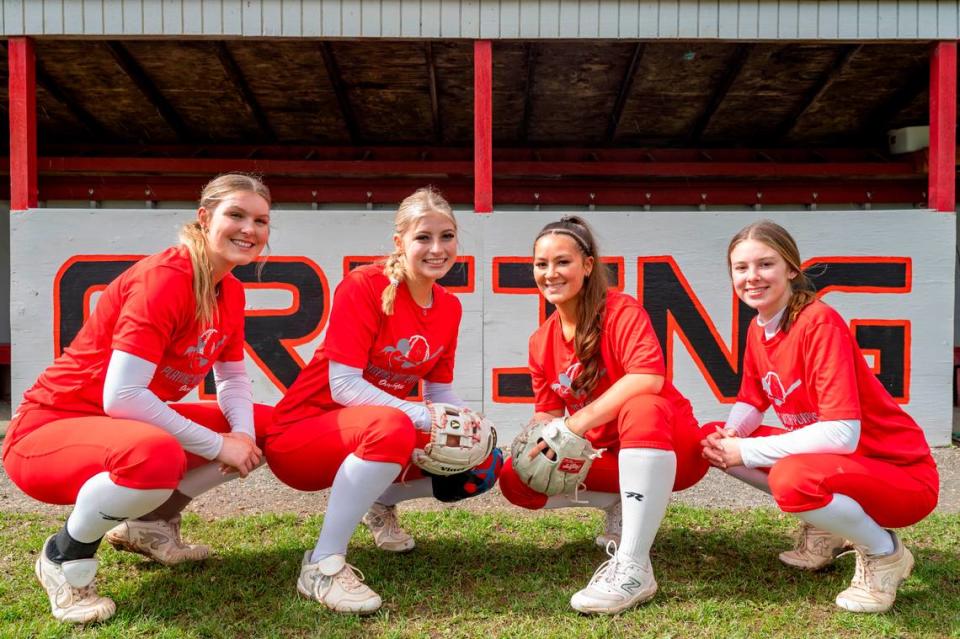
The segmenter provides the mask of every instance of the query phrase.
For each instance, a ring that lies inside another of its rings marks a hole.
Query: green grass
[[[568,607],[569,596],[584,585],[605,556],[592,542],[600,526],[599,515],[586,509],[526,518],[506,512],[480,515],[455,510],[403,513],[401,522],[417,539],[417,550],[404,556],[378,552],[366,530],[357,531],[348,557],[386,601],[380,613],[365,619],[334,614],[296,595],[294,585],[303,551],[312,545],[322,519],[270,514],[209,522],[188,515],[184,535],[213,545],[217,556],[199,565],[166,568],[108,547],[101,549],[100,591],[118,601],[118,613],[109,622],[87,628],[64,627],[51,618],[45,597],[31,572],[42,539],[60,525],[55,519],[16,514],[0,514],[0,637],[407,637],[960,637],[960,515],[934,515],[901,535],[918,560],[914,574],[902,587],[894,610],[884,615],[856,615],[835,609],[832,598],[850,582],[854,558],[842,557],[835,567],[817,575],[791,570],[778,563],[777,552],[789,546],[796,520],[767,509],[733,512],[673,506],[660,532],[652,556],[661,591],[650,603],[613,618],[579,616]]]

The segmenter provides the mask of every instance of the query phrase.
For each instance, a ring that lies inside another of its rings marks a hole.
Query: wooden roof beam
[[[441,143],[443,138],[441,117],[439,108],[438,87],[437,74],[433,51],[432,42],[429,41],[425,43],[425,54],[428,70],[428,76],[431,104],[431,108],[433,131],[433,141],[438,144]]]
[[[630,62],[624,74],[608,127],[606,137],[608,143],[613,143],[622,118],[626,103],[633,85],[637,67],[642,59],[645,48],[645,44],[639,41],[635,46]]]
[[[526,68],[527,72],[524,87],[524,103],[519,140],[522,143],[526,142],[529,134],[529,126],[532,110],[532,100],[534,80],[534,71],[537,57],[537,53],[535,49],[535,44],[530,43],[525,44],[526,62]]]
[[[242,71],[227,47],[225,42],[220,41],[214,44],[217,57],[226,74],[240,97],[246,110],[256,121],[266,140],[270,142],[276,141],[277,137],[258,101],[250,88]]]
[[[862,45],[843,45],[829,68],[820,77],[788,116],[783,119],[773,135],[773,140],[781,140],[789,135],[805,112],[825,94],[848,66],[852,58],[860,52]]]
[[[735,50],[727,66],[727,71],[718,83],[704,109],[698,117],[688,136],[688,143],[698,143],[702,135],[709,125],[713,117],[742,70],[754,46],[753,44],[737,44]]]
[[[351,142],[356,145],[361,143],[359,132],[340,71],[329,42],[323,41],[320,45],[320,49],[331,85],[341,112]]]
[[[136,60],[120,42],[114,41],[106,41],[105,47],[117,64],[144,96],[154,107],[165,122],[176,134],[179,139],[185,142],[190,141],[191,137],[190,132],[180,116],[156,87]]]

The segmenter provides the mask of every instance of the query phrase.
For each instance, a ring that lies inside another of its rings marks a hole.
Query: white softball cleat
[[[385,551],[401,553],[411,551],[415,546],[415,539],[404,531],[399,524],[395,505],[388,506],[380,503],[374,503],[368,512],[363,516],[362,521],[368,528],[372,534],[377,547]]]
[[[606,548],[610,558],[597,569],[587,587],[574,594],[570,601],[570,605],[579,612],[586,614],[616,614],[649,600],[655,595],[658,587],[650,564],[643,565],[629,558],[616,556],[616,545],[612,543]]]
[[[297,584],[297,590],[302,596],[319,602],[334,612],[361,614],[371,614],[380,608],[382,604],[380,596],[362,582],[364,578],[361,572],[345,562],[344,555],[332,555],[314,563],[310,563],[311,550],[307,550],[304,555]]]
[[[35,574],[49,597],[52,615],[61,622],[81,624],[104,621],[112,617],[116,610],[116,606],[113,600],[107,597],[99,596],[94,582],[99,561],[94,558],[66,561],[59,565],[48,558],[46,552],[47,544],[52,543],[52,536],[45,541],[35,565]]]
[[[801,527],[796,545],[794,549],[780,553],[779,558],[781,562],[789,566],[805,570],[816,571],[828,567],[841,554],[853,549],[852,545],[847,542],[843,537],[815,527],[807,523],[803,523]]]
[[[896,534],[892,531],[888,531],[893,539],[895,548],[892,554],[880,556],[869,556],[864,547],[854,546],[856,557],[856,569],[851,585],[837,596],[836,605],[848,611],[872,613],[885,612],[893,606],[899,585],[910,576],[914,565],[914,559],[910,551],[904,547]]]

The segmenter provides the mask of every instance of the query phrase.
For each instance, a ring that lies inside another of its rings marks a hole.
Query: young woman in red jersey
[[[415,541],[398,526],[395,505],[402,500],[431,496],[450,502],[483,492],[494,484],[503,459],[497,449],[476,470],[447,477],[428,477],[409,463],[414,448],[427,442],[432,420],[425,405],[406,400],[421,379],[426,400],[464,406],[452,389],[455,353],[462,310],[459,300],[437,283],[455,264],[457,253],[457,225],[449,205],[438,192],[424,187],[401,202],[395,218],[394,250],[384,263],[361,267],[348,274],[337,288],[324,341],[276,408],[264,448],[268,463],[278,478],[298,490],[315,491],[332,486],[323,526],[314,550],[305,552],[297,585],[299,593],[339,612],[370,613],[381,607],[381,598],[358,578],[353,567],[344,560],[349,540],[361,519],[371,530],[378,548],[398,552],[412,550]]]
[[[615,531],[597,541],[611,541],[611,559],[599,567],[587,587],[572,596],[571,606],[582,613],[614,614],[653,597],[657,586],[648,554],[673,491],[690,487],[702,478],[708,467],[701,456],[699,428],[689,403],[665,377],[665,364],[659,343],[642,306],[628,295],[608,290],[607,274],[593,233],[583,220],[572,215],[545,226],[534,241],[534,278],[543,297],[557,309],[529,340],[529,362],[535,397],[535,419],[551,419],[568,414],[567,427],[606,451],[592,465],[577,501],[564,495],[549,498],[522,484],[508,459],[500,479],[502,494],[514,504],[531,509],[592,505],[608,510],[608,524],[619,508],[622,513],[622,534],[617,548]]]
[[[93,312],[74,340],[26,393],[9,426],[2,449],[4,468],[14,483],[34,499],[53,504],[76,504],[63,528],[46,540],[36,564],[36,574],[49,596],[52,612],[60,621],[78,623],[107,620],[116,610],[113,600],[97,595],[94,579],[98,563],[94,555],[105,534],[114,546],[144,554],[168,565],[207,557],[209,547],[184,544],[180,537],[180,511],[195,496],[229,478],[246,475],[260,463],[261,453],[255,442],[255,422],[268,422],[270,409],[254,410],[250,381],[243,366],[244,290],[230,270],[254,262],[268,242],[270,213],[270,192],[257,178],[229,173],[213,180],[203,189],[196,221],[182,227],[179,245],[139,261],[105,288]],[[173,404],[200,383],[212,368],[216,376],[218,403]]]
[[[834,310],[816,299],[813,285],[803,272],[796,243],[786,230],[771,221],[761,221],[747,226],[734,236],[728,248],[728,262],[735,294],[759,314],[749,327],[741,388],[726,424],[705,425],[704,454],[715,466],[771,494],[782,511],[796,514],[804,523],[797,548],[779,555],[784,564],[808,570],[822,569],[851,544],[856,553],[856,571],[851,585],[836,597],[837,606],[855,612],[882,612],[893,606],[898,586],[912,572],[913,558],[890,528],[909,526],[933,511],[938,499],[938,473],[921,429],[893,400],[868,366],[844,319]],[[762,413],[772,406],[783,428],[761,426]]]

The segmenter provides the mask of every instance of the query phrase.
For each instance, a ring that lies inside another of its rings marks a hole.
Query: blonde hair
[[[187,249],[193,268],[193,288],[196,305],[196,320],[203,326],[209,326],[214,320],[217,308],[216,295],[216,286],[213,280],[213,268],[207,252],[207,240],[205,227],[198,219],[181,227],[179,234],[180,243]],[[249,192],[262,196],[270,206],[272,201],[269,189],[259,178],[252,175],[231,173],[218,176],[205,185],[201,193],[199,204],[211,214],[222,201],[235,192]]]
[[[816,289],[812,281],[802,270],[800,254],[794,238],[781,226],[769,220],[762,220],[744,227],[731,240],[727,251],[728,269],[732,276],[731,254],[737,245],[746,240],[754,240],[762,243],[773,249],[784,259],[788,268],[797,274],[790,280],[791,294],[780,327],[783,332],[787,333],[801,311],[816,299]]]
[[[431,212],[439,213],[450,221],[457,231],[457,223],[450,205],[440,192],[430,186],[419,188],[400,203],[394,221],[395,233],[401,236],[405,233],[419,220]],[[381,297],[381,307],[384,314],[393,315],[397,289],[407,276],[404,255],[401,248],[397,247],[387,258],[384,264],[383,273],[391,282],[384,290]]]

